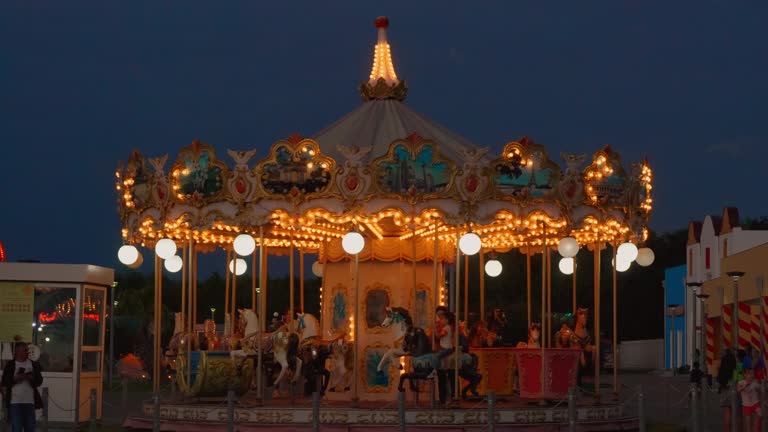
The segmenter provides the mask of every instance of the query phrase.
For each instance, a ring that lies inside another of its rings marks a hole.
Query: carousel
[[[303,398],[316,391],[323,395],[321,422],[331,424],[398,424],[398,416],[383,409],[403,391],[440,393],[437,399],[457,409],[451,412],[418,407],[408,413],[406,422],[424,425],[482,423],[470,410],[460,416],[464,402],[492,390],[507,399],[499,405],[501,423],[556,423],[563,420],[563,407],[547,408],[547,401],[559,401],[591,370],[597,395],[600,391],[600,340],[599,294],[588,310],[576,304],[575,268],[578,254],[594,254],[594,275],[600,275],[602,249],[612,250],[615,294],[616,271],[624,271],[634,262],[645,267],[653,262],[653,252],[644,246],[651,207],[652,172],[646,160],[624,166],[617,152],[608,145],[590,156],[563,153],[564,169],[550,158],[545,147],[526,137],[506,143],[498,155],[478,146],[409,108],[404,102],[409,87],[395,72],[387,36],[388,20],[383,16],[374,21],[378,32],[370,77],[359,86],[363,104],[311,138],[295,135],[276,142],[267,152],[227,150],[228,162],[208,144],[195,140],[168,164],[168,155],[152,158],[135,151],[116,172],[123,242],[118,254],[121,263],[134,268],[142,265],[144,253],[154,253],[156,325],[159,329],[163,270],[182,273],[182,308],[176,315],[175,336],[165,348],[156,334],[154,364],[160,365],[165,355],[171,360],[182,397],[162,402],[162,422],[219,421],[222,417],[220,400],[232,389],[240,396],[237,417],[240,425],[308,424],[311,413]],[[482,277],[499,277],[502,265],[494,256],[514,250],[526,255],[529,341],[515,346],[499,346],[495,332],[506,322],[501,309],[485,312],[483,280],[480,284],[480,311],[470,320],[466,290],[460,302],[462,282],[467,280],[467,256],[480,254]],[[227,273],[224,332],[218,332],[213,321],[200,319],[197,299],[198,255],[224,250]],[[281,327],[267,333],[268,257],[288,255],[292,288],[296,266],[301,267],[298,300],[291,289]],[[573,323],[554,323],[551,305],[551,274],[553,267],[573,276]],[[580,401],[578,418],[618,422],[623,418],[620,401],[589,398]],[[319,316],[305,313],[303,269],[306,254],[317,260],[311,270],[322,279]],[[238,276],[251,272],[250,298],[236,297]],[[531,260],[542,260],[541,287],[531,286]],[[532,290],[541,290],[541,304],[532,304]],[[161,372],[155,367],[154,390],[160,389]],[[595,277],[594,294],[601,293],[599,277]]]

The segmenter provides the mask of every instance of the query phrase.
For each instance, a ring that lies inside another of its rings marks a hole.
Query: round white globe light
[[[571,257],[564,257],[559,261],[558,265],[559,269],[563,274],[568,275],[573,274],[574,270],[574,259]]]
[[[164,266],[167,271],[171,273],[176,273],[180,271],[183,267],[183,263],[182,258],[177,255],[175,255],[168,259],[164,261]]]
[[[253,253],[255,249],[256,243],[254,239],[251,235],[247,234],[240,234],[234,239],[233,244],[234,249],[237,254],[241,256],[247,256]]]
[[[359,253],[363,250],[365,243],[365,239],[359,232],[351,231],[344,235],[342,239],[342,247],[345,252],[349,254],[354,255]]]
[[[165,238],[158,241],[155,246],[155,251],[158,257],[165,260],[170,258],[176,254],[177,247],[174,241],[170,239]]]
[[[230,261],[229,266],[230,273],[235,273],[237,277],[242,275],[246,272],[247,268],[247,264],[245,260],[241,258],[236,258],[236,269],[235,268],[235,261],[234,259]],[[236,270],[236,274],[235,271]]]
[[[482,244],[480,237],[474,233],[470,232],[465,234],[460,238],[459,243],[459,248],[462,253],[466,255],[475,255],[480,251]]]
[[[636,259],[638,254],[638,249],[636,245],[630,242],[627,242],[622,244],[618,247],[617,256],[624,260],[628,261],[630,263]]]
[[[126,266],[130,269],[138,269],[143,263],[143,253],[142,255],[139,251],[138,259],[132,264]]]
[[[323,276],[323,272],[324,266],[319,261],[315,261],[312,266],[312,271],[314,275],[318,277],[322,277]]]
[[[628,270],[630,268],[632,261],[623,258],[619,256],[618,258],[617,256],[618,263],[616,266],[616,271],[620,272],[624,272]],[[614,264],[614,260],[612,258],[611,262],[613,266]]]
[[[496,277],[500,275],[502,271],[502,266],[501,262],[495,259],[490,259],[492,260],[487,261],[485,265],[485,270],[486,274],[490,277]]]
[[[636,261],[640,266],[645,267],[649,266],[653,263],[655,259],[655,254],[650,248],[644,247],[638,250],[638,255]]]
[[[558,246],[558,251],[561,256],[565,258],[571,258],[578,254],[579,246],[578,242],[575,238],[571,237],[565,237],[559,241]]]
[[[118,253],[118,258],[121,263],[125,265],[132,265],[138,260],[139,256],[139,251],[135,246],[131,245],[124,245],[119,248]]]

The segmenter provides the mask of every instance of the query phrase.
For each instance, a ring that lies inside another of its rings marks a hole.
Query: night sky
[[[475,142],[498,152],[505,142],[527,135],[548,147],[550,157],[560,163],[560,151],[591,153],[610,143],[630,163],[647,154],[655,171],[655,207],[650,227],[660,231],[680,228],[707,213],[719,213],[724,205],[738,206],[744,216],[768,215],[766,160],[768,152],[768,3],[763,1],[660,1],[464,2],[432,1],[389,2],[143,1],[84,1],[2,0],[0,6],[0,236],[10,260],[25,259],[117,266],[116,252],[121,240],[114,185],[114,169],[135,147],[150,157],[170,153],[169,167],[179,149],[197,138],[216,147],[220,157],[229,162],[224,150],[258,148],[260,160],[272,143],[293,133],[309,136],[361,104],[356,86],[368,76],[376,33],[372,22],[378,14],[390,16],[389,36],[398,76],[409,81],[408,105]]]

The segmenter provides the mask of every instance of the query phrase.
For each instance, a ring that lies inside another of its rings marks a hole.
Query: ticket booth
[[[12,360],[12,344],[15,338],[30,342],[40,348],[39,361],[42,367],[44,381],[42,387],[47,387],[49,394],[49,421],[59,423],[77,423],[87,421],[91,416],[89,399],[91,390],[96,389],[96,417],[101,418],[104,365],[105,316],[108,290],[114,280],[114,273],[112,269],[89,265],[48,264],[40,263],[0,263],[0,319],[3,324],[0,328],[1,355],[3,362]]]

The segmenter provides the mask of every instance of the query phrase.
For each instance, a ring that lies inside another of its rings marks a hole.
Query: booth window
[[[76,322],[75,318],[76,304],[76,287],[46,287],[36,286],[35,291],[34,321],[35,329],[32,342],[41,348],[40,364],[45,372],[73,372],[74,349],[72,344],[75,339]]]

